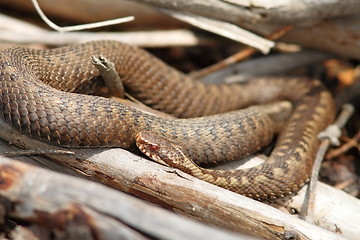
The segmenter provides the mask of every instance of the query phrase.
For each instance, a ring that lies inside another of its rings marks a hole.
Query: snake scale
[[[243,84],[208,84],[191,79],[145,51],[134,46],[112,41],[97,41],[88,43],[47,50],[36,50],[24,48],[14,48],[3,51],[0,55],[0,117],[21,133],[39,140],[65,147],[79,148],[106,147],[120,147],[137,152],[135,138],[140,132],[153,131],[169,139],[180,148],[182,153],[198,164],[209,164],[233,160],[258,150],[269,143],[275,130],[271,125],[273,121],[257,107],[233,111],[254,104],[262,104],[279,100],[288,100],[292,102],[294,111],[278,138],[275,148],[265,163],[249,169],[231,171],[224,175],[216,172],[203,172],[210,182],[217,183],[236,192],[261,201],[266,201],[282,197],[295,192],[308,181],[314,158],[319,144],[317,136],[334,118],[334,105],[330,94],[319,81],[305,78],[259,78]],[[97,69],[92,65],[90,60],[92,55],[102,55],[115,64],[118,73],[128,93],[153,108],[164,111],[182,119],[171,120],[149,115],[109,99],[85,94],[92,94],[103,85],[103,81]]]

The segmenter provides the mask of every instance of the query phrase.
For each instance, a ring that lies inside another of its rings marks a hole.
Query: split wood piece
[[[175,5],[174,1],[158,0],[135,0],[139,2],[163,9],[170,9],[182,13],[186,13],[217,20],[232,23],[258,34],[267,35],[286,25],[293,24],[294,28],[290,33],[285,36],[283,40],[289,42],[298,44],[302,46],[326,51],[344,56],[360,59],[360,44],[358,40],[360,37],[360,3],[356,0],[348,0],[344,1],[336,0],[330,2],[326,1],[313,1],[311,5],[308,1],[281,1],[282,5],[265,8],[252,5],[252,7],[242,7],[219,0],[210,1],[204,0],[189,1],[185,0],[177,0]]]
[[[176,10],[180,12],[196,14],[202,16],[226,21],[241,25],[242,21],[254,24],[261,22],[272,24],[280,24],[285,25],[289,24],[306,25],[314,25],[326,19],[359,14],[360,12],[360,3],[356,0],[335,0],[331,1],[303,0],[273,1],[260,0],[256,1],[244,0],[239,1],[235,0],[230,1],[218,0],[213,0],[209,2],[208,0],[191,0],[193,1],[181,0],[170,1],[164,0],[136,0],[135,2],[143,3],[147,5],[169,9]]]
[[[156,207],[123,193],[93,182],[57,173],[5,158],[0,156],[0,197],[8,215],[13,218],[31,222],[53,230],[55,236],[61,233],[65,239],[146,239],[150,238],[161,239],[205,239],[254,239],[254,238],[232,233],[203,225],[193,220],[182,217]]]
[[[343,191],[320,182],[317,182],[316,197],[314,205],[314,211],[313,216],[314,223],[330,231],[338,233],[343,237],[350,240],[350,239],[357,240],[360,235],[360,231],[358,223],[360,222],[360,200],[348,194]],[[303,188],[300,192],[286,203],[284,207],[289,211],[294,213],[298,213],[301,211],[306,193],[307,188]]]
[[[54,46],[58,46],[100,40],[115,40],[144,47],[158,47],[181,46],[194,46],[204,44],[212,44],[214,41],[197,36],[196,34],[188,30],[181,29],[177,30],[165,30],[122,32],[121,33],[115,32],[67,32],[66,34],[47,30],[26,22],[1,14],[0,15],[0,21],[2,24],[0,27],[0,41],[5,42],[9,42],[15,44],[48,44]]]
[[[360,43],[358,40],[360,37],[360,14],[348,17],[331,19],[310,27],[295,28],[284,37],[282,41],[298,44],[305,48],[310,48],[320,50],[341,56],[360,59]],[[255,33],[267,35],[279,27],[278,25],[258,24],[243,24],[242,27],[254,31]]]
[[[282,239],[287,236],[296,236],[300,239],[315,239],[320,237],[324,239],[342,239],[340,236],[299,219],[267,205],[242,196],[197,179],[179,171],[162,166],[122,149],[87,149],[83,150],[75,150],[75,156],[52,156],[52,159],[78,170],[93,179],[104,183],[109,186],[129,193],[177,212],[199,219],[204,222],[234,231],[242,232],[269,239]],[[31,149],[37,148],[46,149],[56,148],[20,135],[2,121],[0,136],[10,142]]]
[[[268,54],[275,45],[275,43],[253,33],[241,28],[234,24],[204,17],[188,13],[180,13],[172,10],[158,9],[165,13],[166,13],[175,18],[183,21],[199,28],[216,34],[238,42],[247,45],[256,49],[260,51],[264,54]]]

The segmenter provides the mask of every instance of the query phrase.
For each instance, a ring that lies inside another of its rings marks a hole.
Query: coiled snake
[[[279,137],[275,148],[266,162],[254,168],[232,171],[225,174],[214,172],[203,172],[206,180],[257,200],[265,201],[281,197],[295,192],[308,181],[309,175],[318,146],[317,136],[334,118],[334,107],[331,96],[319,81],[302,78],[281,78],[257,79],[241,85],[212,85],[193,80],[165,64],[155,57],[136,47],[112,41],[99,41],[49,50],[35,50],[23,48],[14,48],[3,51],[0,55],[0,117],[21,133],[40,140],[66,147],[119,147],[136,151],[135,136],[140,144],[146,142],[140,132],[154,131],[173,142],[182,153],[198,164],[208,164],[232,160],[255,151],[270,142],[274,131],[272,124],[273,120],[256,107],[214,116],[200,117],[235,110],[254,104],[261,104],[277,100],[289,100],[293,103],[294,111]],[[168,120],[146,114],[109,99],[82,94],[92,94],[103,83],[98,71],[90,62],[91,55],[102,55],[116,64],[116,69],[128,92],[137,99],[152,107],[185,119]]]

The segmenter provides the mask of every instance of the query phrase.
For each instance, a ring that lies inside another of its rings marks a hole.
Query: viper
[[[175,159],[175,165],[184,171],[208,181],[244,195],[262,201],[268,201],[292,194],[299,190],[308,180],[319,143],[317,135],[332,122],[335,114],[334,105],[331,95],[319,81],[302,77],[283,77],[257,78],[242,84],[209,84],[192,79],[143,50],[133,46],[113,41],[97,41],[47,50],[37,50],[25,48],[11,48],[0,53],[0,117],[20,133],[39,140],[64,147],[76,148],[119,147],[138,152],[136,145],[149,156],[158,159],[160,154],[164,158],[159,161],[168,165],[168,156],[186,159],[186,163]],[[90,59],[94,55],[102,55],[115,64],[116,71],[129,94],[149,106],[173,115],[180,119],[166,119],[144,113],[113,100],[93,95],[104,82],[97,68],[93,66]],[[218,171],[206,171],[196,165],[205,165],[234,160],[258,150],[270,142],[279,125],[283,125],[274,148],[267,161],[253,168],[226,172]],[[248,106],[268,103],[286,99],[292,103],[293,111],[286,124],[274,118],[272,110],[279,111],[274,105],[260,106],[237,110]],[[173,148],[166,148],[170,144]]]

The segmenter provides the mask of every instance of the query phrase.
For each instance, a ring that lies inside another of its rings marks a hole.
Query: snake
[[[309,177],[319,143],[317,135],[333,121],[335,110],[332,96],[319,80],[302,77],[261,77],[239,84],[210,84],[191,78],[170,66],[141,48],[115,41],[95,41],[45,50],[38,50],[20,47],[7,49],[0,53],[0,117],[19,133],[47,143],[69,148],[94,148],[119,147],[135,152],[143,151],[148,156],[155,158],[160,147],[155,144],[162,143],[161,152],[170,152],[161,161],[167,164],[167,156],[185,159],[173,161],[179,168],[200,178],[251,198],[261,201],[269,201],[293,194],[309,181]],[[100,54],[113,63],[127,93],[150,107],[174,115],[177,119],[168,119],[148,114],[108,98],[94,95],[104,85],[104,81],[98,69],[92,65],[90,58]],[[266,162],[252,168],[225,172],[220,171],[207,171],[194,165],[206,166],[234,160],[257,151],[271,142],[277,130],[276,123],[282,127],[273,150]],[[270,104],[282,100],[291,101],[293,109],[291,116],[286,121],[275,119],[270,112],[275,108]],[[169,143],[173,146],[172,150],[165,150]],[[153,137],[149,137],[150,133],[156,133]]]

